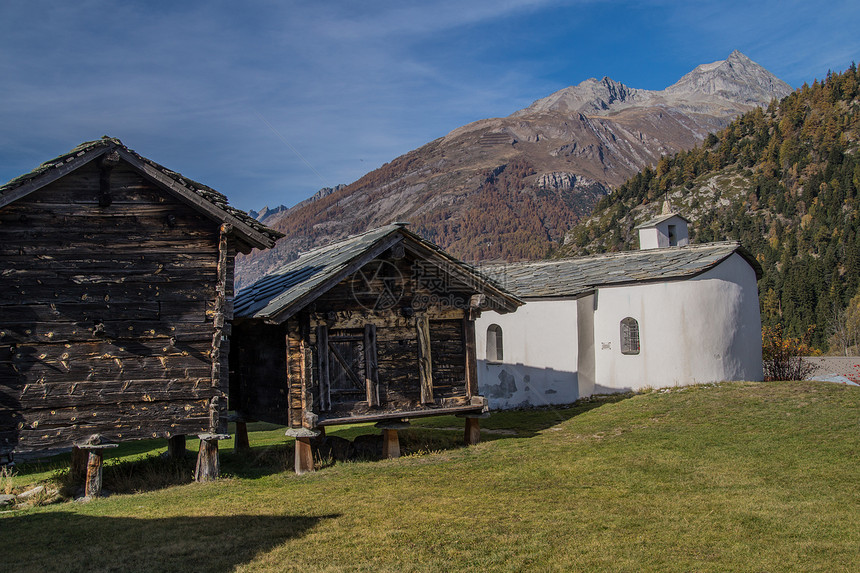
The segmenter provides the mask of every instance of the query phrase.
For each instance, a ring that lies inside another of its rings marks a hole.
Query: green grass
[[[481,445],[379,462],[339,463],[303,477],[270,469],[254,473],[239,464],[226,472],[232,476],[209,484],[188,484],[135,495],[118,495],[84,504],[70,503],[0,513],[0,563],[8,571],[525,571],[860,571],[860,495],[857,453],[860,449],[860,389],[825,383],[733,383],[654,392],[566,409],[497,413],[481,427],[517,430],[517,434],[486,434]],[[448,444],[458,439],[462,420],[440,418],[416,421],[416,430]],[[281,447],[282,431],[270,428],[251,433],[255,452]],[[235,462],[223,447],[224,468]],[[371,429],[351,427],[342,432],[364,433]]]

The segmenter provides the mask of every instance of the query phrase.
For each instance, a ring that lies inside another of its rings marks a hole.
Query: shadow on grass
[[[602,406],[622,401],[636,395],[631,392],[602,395],[597,395],[581,399],[571,404],[561,405],[552,405],[513,410],[491,411],[489,418],[480,420],[481,440],[488,440],[510,438],[530,438],[547,429]],[[437,418],[426,418],[414,421],[415,425],[422,428],[449,429],[463,426],[464,420],[451,416],[442,416]]]
[[[338,514],[314,516],[267,516],[241,515],[144,519],[93,516],[67,512],[22,515],[3,520],[0,529],[3,569],[7,571],[61,571],[65,573],[77,571],[113,571],[164,572],[169,571],[222,572],[231,571],[290,539],[299,538],[323,520],[339,518]]]

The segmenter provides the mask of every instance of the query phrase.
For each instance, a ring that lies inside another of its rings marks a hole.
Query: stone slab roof
[[[738,242],[720,242],[638,251],[630,251],[559,260],[503,264],[482,266],[481,270],[496,280],[500,285],[523,299],[536,298],[564,298],[581,296],[601,287],[691,278],[714,267],[735,253],[740,254],[755,270],[757,278],[761,278],[762,272],[759,263]]]
[[[210,215],[223,221],[237,224],[254,246],[264,248],[272,246],[283,234],[264,226],[245,212],[229,205],[226,197],[212,188],[183,176],[179,173],[168,169],[153,161],[143,157],[127,147],[118,139],[105,136],[101,139],[82,143],[67,153],[45,162],[30,172],[15,178],[0,187],[0,207],[19,199],[49,183],[103,155],[115,151],[119,152],[120,157],[142,171],[143,175],[189,199],[192,206],[201,207]],[[205,203],[194,199],[200,197]]]
[[[450,256],[438,247],[404,228],[405,224],[395,223],[387,226],[371,230],[305,253],[295,260],[288,263],[237,293],[234,303],[234,317],[239,318],[252,318],[281,323],[319,296],[398,243],[402,241],[425,257],[438,263],[443,270],[490,299],[489,307],[502,312],[510,312],[523,303],[471,266]]]
[[[672,218],[677,217],[689,223],[690,221],[681,215],[677,213],[671,213],[667,214],[664,214],[649,220],[641,224],[634,227],[634,229],[638,229],[655,227],[659,224],[663,222]]]

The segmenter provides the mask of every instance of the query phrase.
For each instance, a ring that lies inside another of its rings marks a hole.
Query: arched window
[[[637,320],[631,317],[627,317],[622,320],[620,324],[620,330],[621,350],[622,354],[629,355],[635,355],[640,353],[640,341],[639,326]]]
[[[491,324],[487,330],[487,336],[486,353],[488,361],[503,361],[503,336],[501,327],[496,324]]]

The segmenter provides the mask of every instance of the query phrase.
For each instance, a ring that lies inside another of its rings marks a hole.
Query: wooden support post
[[[464,444],[466,446],[479,444],[480,439],[480,424],[478,418],[467,417],[465,421]]]
[[[410,427],[409,422],[404,420],[389,420],[376,423],[375,426],[383,431],[383,440],[382,457],[391,459],[395,458],[399,458],[401,454],[400,450],[399,437],[398,431]]]
[[[311,439],[321,435],[319,431],[302,428],[291,428],[286,431],[286,436],[295,438],[295,452],[294,465],[295,473],[299,475],[314,471],[314,462],[311,444]]]
[[[91,449],[88,453],[88,459],[85,486],[85,498],[93,499],[101,496],[102,489],[103,473],[102,469],[103,463],[103,454],[102,450],[97,450]]]
[[[119,444],[102,444],[99,436],[96,435],[90,438],[90,443],[76,444],[73,453],[73,462],[80,464],[81,458],[86,457],[86,471],[84,492],[86,500],[101,497],[102,491],[102,482],[103,450],[117,447]],[[80,472],[80,468],[72,467]],[[76,455],[79,460],[75,462]]]
[[[71,457],[70,474],[75,481],[83,479],[86,475],[88,460],[88,452],[76,445],[72,448]]]
[[[218,445],[219,440],[231,437],[226,434],[214,434],[208,433],[198,435],[200,442],[195,474],[195,481],[200,482],[214,481],[219,476],[220,468]]]
[[[488,418],[491,415],[487,412],[481,412],[483,413],[459,414],[457,416],[465,419],[464,440],[464,446],[477,445],[480,441],[480,419]],[[476,398],[473,402],[480,402]]]
[[[295,444],[295,454],[294,465],[295,473],[299,475],[315,470],[312,449],[310,441],[311,438],[305,437],[297,437]]]
[[[180,459],[185,457],[186,453],[186,435],[175,435],[168,438],[167,455],[173,459]]]
[[[392,459],[400,457],[400,450],[398,430],[392,429],[383,429],[383,445],[382,454],[383,458]]]
[[[244,453],[250,451],[250,445],[246,421],[236,421],[235,424],[236,427],[234,443],[234,453]]]

